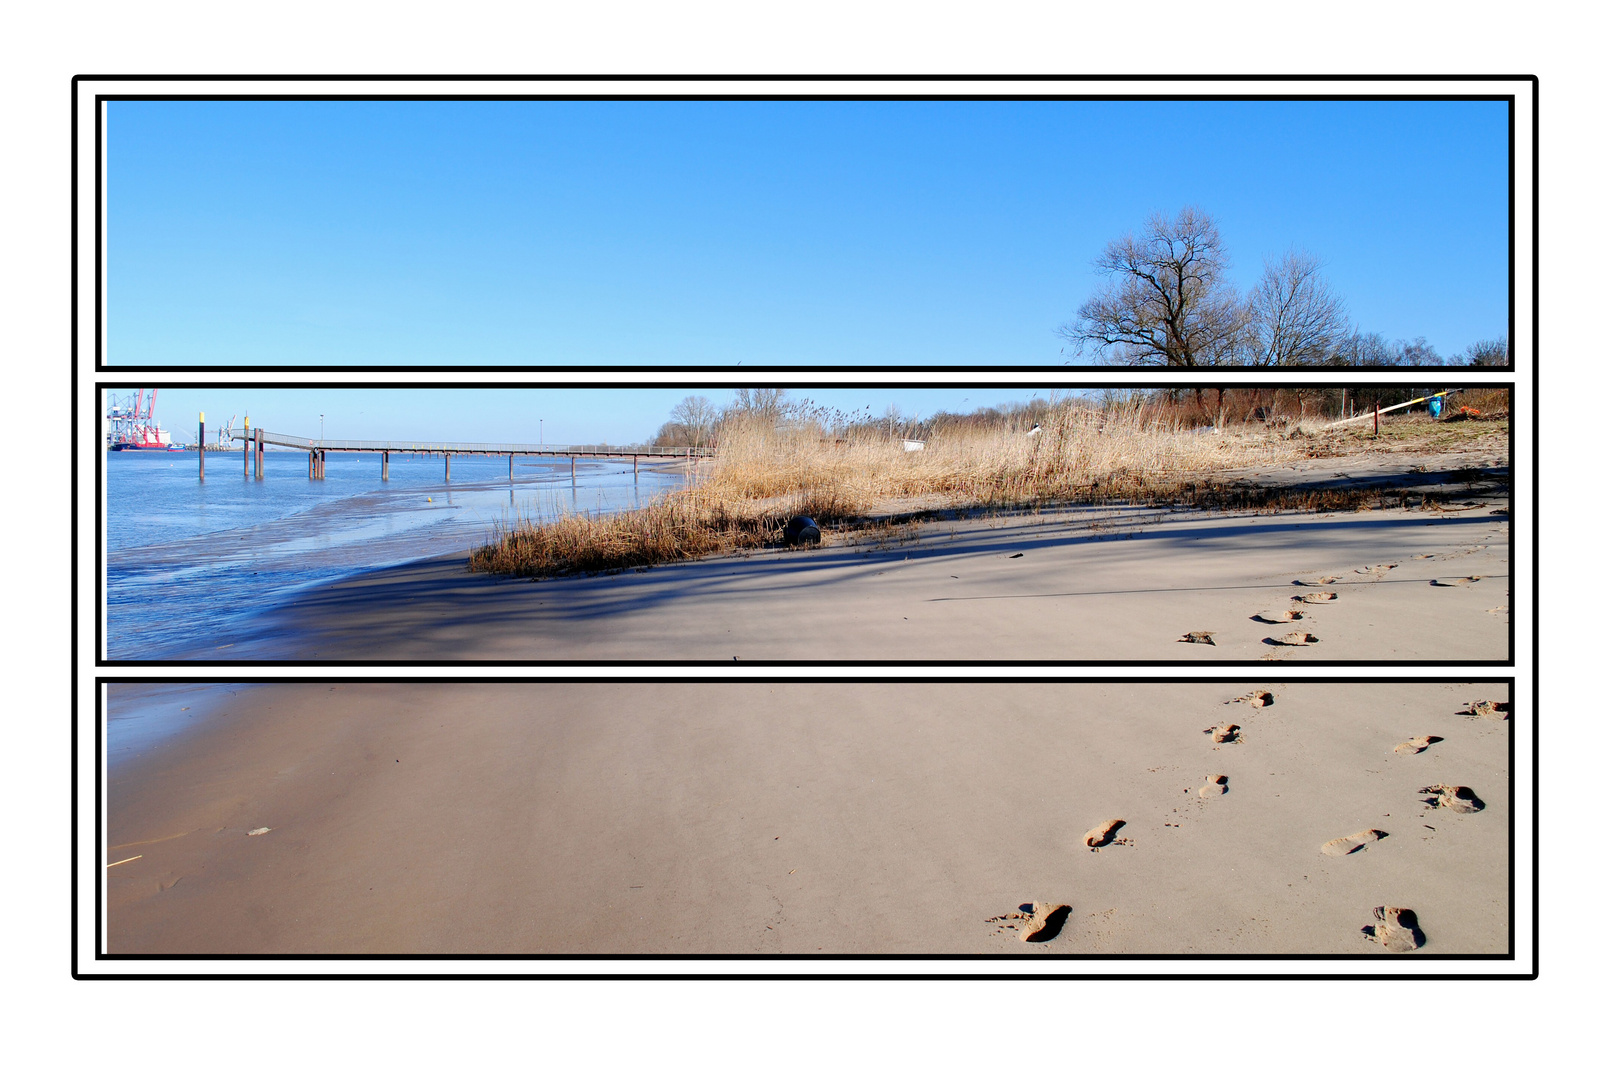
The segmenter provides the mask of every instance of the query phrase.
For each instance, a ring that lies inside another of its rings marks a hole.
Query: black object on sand
[[[795,516],[788,520],[784,528],[784,537],[787,544],[815,544],[821,542],[820,528],[812,518],[804,516]]]

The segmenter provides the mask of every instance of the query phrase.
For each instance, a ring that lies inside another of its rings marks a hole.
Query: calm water
[[[391,457],[388,483],[381,483],[379,454],[330,454],[324,482],[308,480],[306,454],[266,452],[264,481],[243,480],[240,454],[208,454],[207,479],[199,482],[195,454],[123,452],[105,455],[106,645],[108,659],[228,658],[221,646],[247,651],[237,632],[246,620],[284,602],[296,591],[372,568],[467,550],[486,541],[506,521],[550,518],[559,510],[611,511],[633,507],[685,483],[681,472],[642,470],[636,479],[630,463],[578,461],[575,482],[567,458],[543,464],[518,464],[511,483],[505,457],[454,458],[451,482],[444,482],[442,458]]]

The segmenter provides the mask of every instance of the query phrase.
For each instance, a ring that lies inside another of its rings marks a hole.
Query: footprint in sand
[[[1200,798],[1208,798],[1226,794],[1228,790],[1228,776],[1215,774],[1206,776],[1207,783],[1199,789],[1198,793]]]
[[[1212,636],[1214,631],[1191,631],[1186,633],[1178,640],[1179,642],[1203,644],[1215,646]]]
[[[1360,568],[1354,571],[1357,575],[1376,574],[1383,574],[1395,568],[1398,564],[1381,564]]]
[[[1289,609],[1290,610],[1260,612],[1250,617],[1254,621],[1269,624],[1289,623],[1303,619],[1304,615],[1301,610]]]
[[[1257,709],[1269,707],[1275,703],[1275,696],[1270,691],[1253,691],[1229,700],[1223,704],[1247,703],[1252,707]]]
[[[1100,848],[1106,846],[1115,841],[1115,833],[1127,823],[1122,819],[1110,819],[1089,830],[1083,837],[1083,843],[1089,848]]]
[[[1412,738],[1395,746],[1394,753],[1405,755],[1413,755],[1420,754],[1432,744],[1444,741],[1442,737],[1431,735],[1426,735]]]
[[[1314,592],[1294,596],[1289,599],[1309,604],[1316,604],[1329,603],[1337,600],[1339,595],[1335,592]]]
[[[1469,787],[1454,785],[1433,785],[1420,789],[1420,793],[1434,796],[1423,801],[1432,807],[1449,809],[1457,813],[1467,814],[1481,811],[1486,805]]]
[[[1455,715],[1482,716],[1488,716],[1503,713],[1510,715],[1510,703],[1485,700],[1468,703],[1466,709],[1458,711]]]
[[[1320,638],[1313,634],[1301,631],[1295,631],[1279,637],[1270,637],[1263,639],[1263,643],[1276,646],[1306,646],[1320,642]]]
[[[1208,729],[1204,729],[1204,733],[1210,735],[1214,743],[1234,743],[1241,742],[1240,726],[1236,724],[1226,724]]]
[[[986,923],[995,924],[994,931],[999,934],[1005,930],[1018,929],[1021,940],[1038,942],[1049,940],[1058,934],[1070,912],[1069,905],[1057,905],[1044,902],[1020,904],[1017,911],[986,919]],[[1021,923],[1026,925],[1022,928],[1016,927]]]
[[[1036,943],[1048,941],[1057,936],[1071,911],[1070,905],[1036,902],[1030,905],[1031,910],[1023,916],[1027,923],[1020,935],[1021,941]]]
[[[1413,910],[1399,907],[1376,907],[1373,912],[1375,923],[1361,928],[1364,935],[1393,951],[1402,952],[1415,950],[1425,944],[1426,937],[1418,925],[1417,916]]]
[[[1314,581],[1307,581],[1299,579],[1295,579],[1290,583],[1296,586],[1311,588],[1317,588],[1326,586],[1334,583],[1341,579],[1335,575],[1317,577]]]
[[[1362,850],[1366,845],[1386,837],[1389,833],[1376,829],[1367,829],[1348,836],[1328,841],[1321,846],[1322,853],[1332,856],[1342,856],[1352,854]]]

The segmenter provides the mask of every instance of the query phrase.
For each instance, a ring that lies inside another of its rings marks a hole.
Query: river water
[[[442,458],[391,455],[388,483],[380,482],[380,454],[329,454],[325,480],[308,480],[306,454],[266,452],[264,480],[243,479],[241,453],[208,454],[206,481],[199,480],[195,453],[125,452],[105,454],[103,536],[105,548],[104,654],[111,660],[224,659],[251,652],[239,631],[253,618],[287,601],[295,592],[353,574],[421,558],[468,551],[513,522],[548,519],[565,511],[611,512],[638,506],[685,483],[683,471],[643,469],[635,478],[631,463],[578,461],[574,480],[569,459],[517,458],[512,482],[505,457],[456,457],[446,482]]]

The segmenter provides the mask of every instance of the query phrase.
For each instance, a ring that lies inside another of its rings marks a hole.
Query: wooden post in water
[[[326,480],[326,451],[322,448],[319,452],[319,480]]]
[[[389,452],[383,449],[382,454],[382,463],[381,478],[383,482],[388,482],[388,474]]]
[[[513,463],[514,455],[513,453],[509,455],[509,462],[508,466],[509,470],[509,480],[513,482]]]
[[[445,452],[445,483],[449,482],[451,477],[451,455]]]
[[[264,462],[264,448],[261,427],[255,434],[254,469],[255,480],[259,481],[263,480]]]
[[[571,477],[573,481],[575,480],[576,470],[576,457],[572,456],[570,460],[571,464]]]
[[[205,413],[201,411],[199,415],[198,436],[198,454],[199,480],[205,480]]]
[[[636,480],[639,472],[639,459],[638,455],[633,455],[633,471]]]
[[[245,417],[243,444],[243,479],[250,479],[251,438],[251,431],[249,417]]]
[[[310,447],[308,454],[308,479],[311,481],[314,477],[314,450]]]

